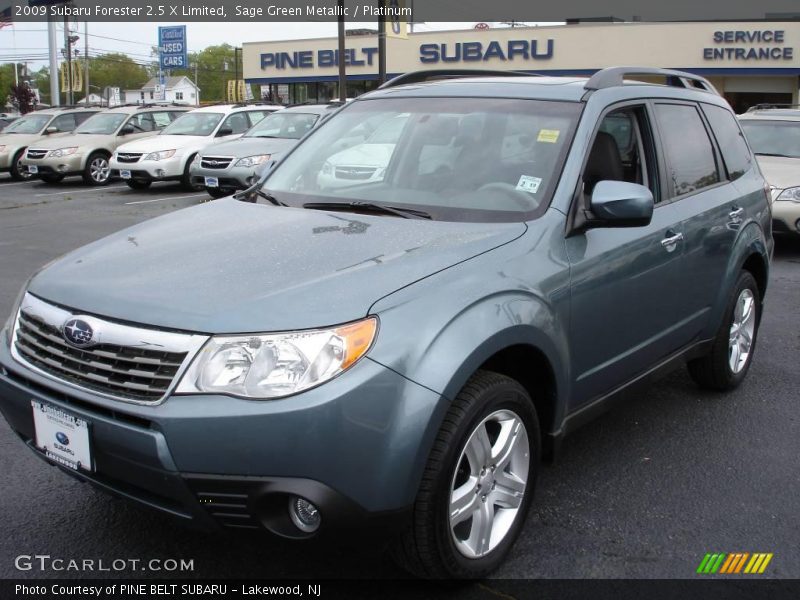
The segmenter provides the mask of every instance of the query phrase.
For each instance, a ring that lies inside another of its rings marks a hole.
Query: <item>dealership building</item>
[[[414,33],[405,38],[391,37],[387,39],[387,73],[391,76],[420,69],[483,68],[532,72],[551,75],[588,75],[606,66],[633,65],[681,69],[707,77],[739,113],[759,103],[797,104],[800,85],[800,21],[759,22],[688,22],[684,23],[592,22],[552,26],[476,29]],[[255,42],[243,44],[244,77],[248,83],[259,85],[275,99],[285,102],[322,102],[338,97],[338,61],[337,38]],[[352,97],[376,87],[378,75],[378,51],[376,35],[348,35],[346,39],[347,95]]]

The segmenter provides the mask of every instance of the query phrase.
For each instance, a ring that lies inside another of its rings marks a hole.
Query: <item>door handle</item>
[[[680,241],[683,241],[684,237],[682,233],[678,233],[665,238],[661,241],[661,245],[666,248],[672,247]]]
[[[729,212],[729,216],[730,218],[735,220],[740,218],[744,212],[744,209],[740,207],[736,207],[738,208],[735,208]]]

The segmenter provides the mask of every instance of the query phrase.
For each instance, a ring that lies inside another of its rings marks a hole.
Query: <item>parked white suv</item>
[[[139,140],[120,146],[112,157],[110,165],[113,175],[119,175],[132,189],[145,189],[154,181],[181,181],[185,188],[193,189],[189,174],[189,166],[197,153],[214,141],[236,139],[267,115],[282,108],[276,105],[250,104],[219,104],[196,109],[183,115],[168,126],[158,135],[146,140]]]

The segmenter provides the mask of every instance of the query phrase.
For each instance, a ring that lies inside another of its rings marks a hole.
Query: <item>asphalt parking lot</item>
[[[800,241],[778,240],[757,352],[748,378],[740,389],[726,396],[699,392],[683,370],[675,373],[568,438],[559,464],[543,466],[534,506],[523,533],[507,562],[495,575],[499,578],[691,578],[706,552],[771,552],[775,555],[764,577],[800,578],[800,469],[796,466],[800,450],[800,361]],[[192,558],[195,572],[182,574],[201,578],[254,577],[404,577],[378,548],[343,544],[342,548],[291,543],[264,536],[211,535],[187,530],[169,519],[93,490],[34,457],[0,418],[0,577],[78,577],[81,573],[16,571],[13,560],[20,554],[43,554],[70,559]],[[182,191],[177,185],[155,185],[145,192],[134,192],[118,181],[105,188],[84,187],[77,178],[56,186],[35,182],[17,183],[0,174],[0,323],[4,320],[21,285],[35,269],[63,253],[129,225],[207,200],[207,194]],[[164,577],[164,573],[123,572],[109,576]],[[186,235],[202,237],[203,231],[186,231]]]

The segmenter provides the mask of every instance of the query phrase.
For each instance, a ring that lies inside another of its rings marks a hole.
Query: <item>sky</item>
[[[227,43],[240,46],[244,42],[310,38],[336,36],[337,27],[336,22],[293,22],[248,24],[246,23],[187,23],[187,43],[189,52],[201,50],[207,46]],[[157,34],[159,23],[124,23],[96,22],[89,24],[90,55],[99,52],[123,52],[138,61],[150,60],[151,47],[157,45]],[[12,27],[0,28],[0,63],[28,60],[30,69],[35,70],[47,64],[47,28],[45,23],[17,23]],[[474,22],[438,22],[415,24],[416,32],[451,29],[468,29],[474,27]],[[77,23],[71,27],[80,38],[77,46],[83,53],[84,45],[84,23]],[[376,28],[376,22],[353,22],[346,24],[347,28]],[[58,25],[58,42],[63,45],[63,23]],[[496,27],[505,27],[498,23],[491,23]]]

